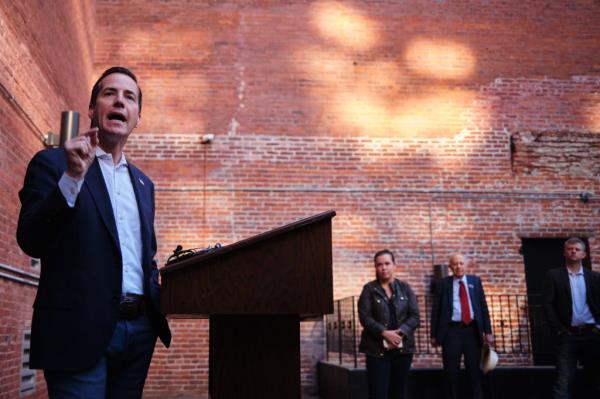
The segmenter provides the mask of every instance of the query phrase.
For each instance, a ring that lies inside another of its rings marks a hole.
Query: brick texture
[[[31,267],[29,258],[23,254],[17,245],[15,235],[19,208],[18,191],[22,185],[26,166],[33,154],[43,148],[43,136],[49,131],[59,132],[60,112],[67,109],[84,110],[87,105],[93,62],[94,1],[64,2],[0,2],[0,219],[0,264],[28,273],[38,274],[40,270]],[[35,295],[35,287],[0,277],[0,398],[18,398],[21,384],[21,356],[23,335],[31,326],[31,308]],[[37,372],[34,393],[29,393],[27,397],[33,399],[47,397],[42,372]],[[18,278],[18,273],[2,272]]]
[[[131,67],[139,76],[144,95],[142,123],[127,145],[127,156],[155,180],[157,191],[158,262],[163,264],[175,246],[200,247],[219,242],[227,244],[330,208],[338,211],[333,223],[334,292],[336,298],[359,294],[362,285],[373,278],[372,253],[386,246],[396,252],[399,277],[408,281],[419,294],[428,290],[433,264],[445,263],[450,252],[465,251],[475,260],[471,271],[481,275],[488,294],[526,294],[523,259],[519,252],[522,238],[588,236],[593,266],[599,256],[597,135],[600,131],[600,53],[596,50],[600,29],[599,5],[595,1],[569,2],[351,1],[223,2],[100,0],[68,10],[59,6],[42,11],[26,3],[0,5],[0,31],[8,45],[0,47],[0,81],[13,93],[39,130],[58,129],[58,112],[68,106],[84,111],[94,76],[113,64]],[[206,397],[208,389],[208,321],[172,319],[173,345],[168,351],[158,345],[144,394],[150,397]],[[6,188],[3,195],[2,262],[24,268],[28,262],[13,242],[17,207],[16,195],[27,159],[41,146],[35,132],[12,107],[0,107],[0,115],[11,123],[0,127],[3,148],[18,148],[13,154],[3,153],[0,183]],[[325,356],[323,322],[312,321],[301,324],[302,384],[306,391],[316,390],[315,362]],[[419,366],[439,365],[437,356],[423,356],[414,363]],[[200,144],[202,134],[216,134],[213,144]],[[20,28],[19,19],[27,19],[36,30]],[[588,203],[579,200],[581,191],[592,194]],[[510,364],[528,364],[529,359],[515,357]],[[65,29],[65,16],[79,21]]]
[[[517,173],[530,175],[539,173],[563,175],[580,176],[591,178],[598,177],[600,173],[600,140],[597,135],[589,132],[584,133],[552,131],[520,131],[512,136],[513,168]]]

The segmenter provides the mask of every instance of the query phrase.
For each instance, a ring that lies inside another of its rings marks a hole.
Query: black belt
[[[472,321],[467,324],[461,321],[450,321],[449,324],[450,326],[454,326],[463,328],[470,327],[475,325],[473,321]]]
[[[577,335],[585,333],[590,332],[600,333],[600,332],[596,327],[594,324],[589,324],[587,325],[577,326],[573,326],[569,327],[568,332],[569,330],[569,334],[573,334]]]
[[[136,319],[141,316],[147,314],[147,309],[145,297],[143,295],[131,294],[126,294],[121,297],[119,305],[119,319],[124,320],[132,320]]]

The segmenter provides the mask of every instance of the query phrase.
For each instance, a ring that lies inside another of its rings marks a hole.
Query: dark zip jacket
[[[389,329],[390,313],[385,292],[377,280],[373,280],[364,286],[358,302],[359,319],[363,329],[359,350],[367,355],[376,356],[383,356],[385,352],[382,334],[384,330]],[[408,284],[395,278],[391,285],[394,294],[392,298],[396,312],[398,327],[404,335],[402,348],[397,349],[403,353],[416,353],[414,333],[420,322],[418,306],[416,296]]]

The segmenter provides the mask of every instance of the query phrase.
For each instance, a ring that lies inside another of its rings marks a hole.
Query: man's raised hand
[[[95,158],[96,148],[98,144],[98,128],[95,127],[65,142],[64,147],[67,157],[67,167],[66,174],[71,177],[77,180],[82,180]]]

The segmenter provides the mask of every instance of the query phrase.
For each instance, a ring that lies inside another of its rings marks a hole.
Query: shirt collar
[[[458,278],[455,276],[453,277],[453,281],[459,282],[461,281],[465,284],[467,284],[466,275],[466,274],[461,277],[462,278]]]
[[[105,152],[100,146],[96,146],[96,157],[102,160],[109,160],[113,163],[113,159],[112,154]],[[124,153],[122,153],[121,158],[119,162],[115,167],[127,166],[128,164]]]
[[[582,276],[584,274],[583,270],[583,266],[581,266],[578,272],[572,272],[567,266],[567,271],[570,276]]]

